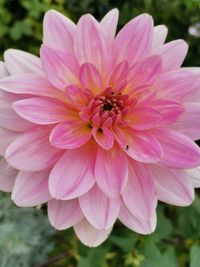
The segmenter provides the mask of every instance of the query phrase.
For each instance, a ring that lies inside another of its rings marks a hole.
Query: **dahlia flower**
[[[118,10],[113,9],[99,23],[89,14],[82,16],[76,26],[71,20],[52,10],[46,13],[44,19],[44,36],[39,58],[26,52],[10,49],[5,52],[4,59],[0,66],[0,128],[0,152],[3,158],[0,163],[1,168],[0,179],[0,190],[12,192],[12,200],[20,207],[34,206],[47,203],[50,223],[59,231],[73,226],[80,241],[89,246],[97,246],[107,238],[117,218],[130,229],[142,234],[151,234],[156,226],[156,206],[158,200],[174,205],[187,206],[194,200],[194,187],[200,186],[200,148],[193,142],[200,137],[200,72],[198,68],[180,68],[189,47],[183,40],[176,40],[164,44],[168,29],[162,25],[154,27],[152,17],[147,14],[140,15],[129,22],[116,34]]]

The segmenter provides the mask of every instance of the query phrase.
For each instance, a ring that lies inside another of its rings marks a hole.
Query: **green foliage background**
[[[156,232],[149,236],[142,236],[136,234],[117,223],[109,239],[98,248],[90,249],[81,244],[71,230],[56,232],[50,226],[47,220],[45,207],[41,209],[19,209],[13,205],[6,194],[1,194],[0,209],[0,267],[41,267],[46,260],[52,262],[44,266],[51,267],[200,267],[200,199],[198,195],[193,205],[186,208],[168,206],[160,203],[158,207],[158,224]],[[189,35],[188,27],[200,21],[200,0],[95,0],[15,0],[0,0],[0,54],[2,59],[4,50],[11,48],[22,49],[37,54],[42,40],[42,19],[45,11],[53,8],[65,14],[76,22],[81,15],[89,12],[99,19],[113,7],[118,7],[120,11],[119,29],[130,19],[144,11],[154,16],[155,24],[166,24],[169,29],[168,40],[183,38],[190,44],[190,50],[184,65],[200,66],[200,38]],[[60,260],[50,261],[59,254]]]

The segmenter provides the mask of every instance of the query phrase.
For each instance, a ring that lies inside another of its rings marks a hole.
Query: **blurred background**
[[[110,237],[104,244],[97,248],[89,249],[79,242],[71,229],[60,232],[53,230],[48,222],[45,208],[27,208],[21,209],[14,206],[9,199],[9,194],[0,194],[0,267],[200,267],[200,199],[197,192],[195,201],[192,206],[184,208],[169,206],[159,203],[158,208],[158,223],[157,230],[151,236],[143,236],[136,234],[117,223]],[[154,18],[155,24],[165,24],[169,28],[168,41],[175,39],[183,38],[189,43],[190,49],[184,64],[188,66],[200,66],[200,0],[91,0],[0,0],[0,58],[3,59],[3,51],[9,48],[22,49],[37,55],[42,39],[42,22],[44,14],[48,9],[56,9],[69,17],[76,22],[81,15],[88,12],[94,15],[97,19],[101,19],[111,8],[117,7],[120,11],[119,29],[134,16],[144,12],[150,13]]]

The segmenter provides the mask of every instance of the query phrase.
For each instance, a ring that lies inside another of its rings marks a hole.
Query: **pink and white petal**
[[[173,127],[176,130],[184,134],[194,140],[196,140],[200,139],[200,119],[199,121],[200,115],[200,104],[196,103],[187,103],[184,105],[185,111],[174,124]]]
[[[55,163],[60,157],[62,155],[63,151],[53,147],[51,145],[49,142],[49,136],[50,132],[49,128],[33,128],[32,130],[27,132],[23,134],[14,141],[9,145],[6,151],[6,158],[11,166],[15,167],[17,169],[24,171],[29,171],[31,172],[44,170],[52,167]]]
[[[93,136],[96,141],[102,148],[106,150],[110,150],[113,147],[114,143],[114,137],[113,132],[109,129],[105,127],[97,128],[98,127],[93,127],[92,132]]]
[[[92,132],[88,124],[84,122],[77,120],[66,121],[55,126],[51,133],[50,138],[50,143],[54,146],[63,149],[72,149],[77,148],[83,145],[88,142],[91,138],[92,136]]]
[[[79,67],[80,69],[78,62],[76,58],[73,54],[69,54],[56,50],[55,50],[43,45],[40,50],[40,55],[43,69],[45,73],[47,78],[56,88],[61,89],[65,89],[67,85],[72,84],[79,84],[78,78],[79,72]]]
[[[102,30],[110,42],[112,42],[114,39],[116,32],[118,22],[119,14],[119,10],[116,8],[114,8],[106,14],[103,18],[100,23],[100,26]]]
[[[38,57],[26,52],[20,50],[14,49],[9,49],[5,51],[4,56],[5,63],[8,70],[11,75],[15,75],[19,74],[30,73],[34,74],[43,75],[44,74],[41,67],[41,62],[39,58]]]
[[[162,45],[163,45],[166,39],[168,31],[167,27],[164,25],[157,25],[159,26],[155,26],[154,29],[153,33],[152,48],[153,49]]]
[[[166,124],[170,124],[178,120],[182,113],[183,115],[184,111],[184,106],[180,103],[176,101],[172,100],[164,99],[154,99],[150,104],[151,107],[159,112],[162,117],[162,121],[161,119],[160,122],[161,125]]]
[[[51,224],[55,229],[59,230],[63,230],[69,228],[74,225],[78,223],[79,221],[83,219],[83,215],[79,206],[79,203],[77,199],[65,201],[52,199],[48,203],[48,214],[49,220]]]
[[[155,136],[148,132],[142,131],[138,131],[130,129],[129,129],[126,134],[126,146],[123,146],[123,149],[126,154],[135,160],[140,162],[147,163],[155,163],[160,161],[163,153],[162,148],[159,142]]]
[[[155,212],[157,204],[157,198],[155,189],[152,176],[151,173],[146,165],[137,162],[132,160],[129,160],[129,178],[126,186],[122,194],[122,197],[126,206],[133,215],[135,217],[139,219],[150,220]]]
[[[152,17],[147,14],[143,14],[139,16],[138,16],[126,24],[122,29],[117,35],[114,42],[114,59],[115,63],[118,63],[123,60],[128,60],[128,61],[131,67],[135,62],[136,62],[141,59],[147,57],[150,51],[151,47],[152,40],[153,34],[153,22]]]
[[[110,86],[115,87],[123,81],[126,80],[127,76],[129,72],[129,65],[127,61],[128,60],[125,60],[121,62],[116,65],[111,74],[109,81],[109,85],[112,85]]]
[[[129,122],[130,127],[137,130],[145,130],[150,129],[156,127],[161,120],[162,118],[161,114],[155,109],[148,107],[143,106],[143,107],[134,108],[131,114],[125,117]]]
[[[5,64],[3,61],[0,61],[0,79],[4,78],[8,76],[9,76],[9,74]]]
[[[145,234],[143,235],[150,234],[155,231],[157,220],[156,213],[153,214],[152,218],[149,220],[140,219],[135,217],[134,216],[123,203],[121,206],[121,207],[119,215],[119,219],[125,226],[134,231],[140,234]]]
[[[91,90],[94,94],[100,93],[102,91],[103,85],[101,77],[99,72],[96,68],[95,66],[90,63],[84,63],[81,67],[79,76],[81,84],[86,88]]]
[[[165,166],[171,167],[174,168],[192,168],[198,166],[200,163],[200,149],[197,144],[196,144],[189,138],[183,134],[173,130],[167,129],[155,129],[157,130],[153,130],[154,135],[156,136],[160,143],[163,151],[163,155],[161,159],[161,163]]]
[[[61,200],[67,200],[76,198],[84,194],[90,190],[95,183],[94,174],[94,163],[96,156],[96,152],[94,144],[88,144],[80,148],[69,150],[67,150],[53,168],[50,175],[49,182],[49,187],[50,193],[53,198]]]
[[[194,190],[190,181],[189,177],[185,171],[184,170],[180,170],[154,166],[153,165],[149,167],[154,179],[155,186],[158,197],[160,201],[179,206],[187,206],[191,204],[194,199]]]
[[[161,56],[162,61],[162,70],[166,72],[178,69],[182,64],[184,60],[188,50],[188,44],[183,40],[177,40],[166,43],[165,45],[160,46],[156,48],[152,51],[152,54]]]
[[[24,207],[30,207],[40,205],[44,203],[45,203],[51,199],[48,188],[48,184],[49,170],[44,170],[46,171],[36,172],[24,172],[22,171],[17,175],[13,189],[11,197],[17,206]]]
[[[74,226],[75,233],[83,244],[90,247],[97,247],[107,239],[112,229],[99,230],[95,228],[85,219],[82,220]]]
[[[0,88],[5,91],[8,92],[16,94],[22,94],[42,96],[46,96],[63,100],[65,97],[64,93],[62,91],[58,90],[54,87],[52,85],[45,77],[39,75],[26,73],[28,74],[21,74],[7,77],[1,80],[0,81]]]
[[[89,222],[96,228],[100,230],[106,229],[110,229],[113,225],[118,217],[121,201],[120,199],[113,199],[109,198],[99,189],[97,185],[95,185],[91,190],[79,198],[79,201],[81,209],[84,215]]]
[[[128,178],[128,167],[126,157],[121,149],[115,144],[111,150],[107,151],[99,147],[98,147],[95,166],[95,176],[97,184],[102,191],[110,198],[119,198],[123,191],[126,185]]]
[[[13,141],[19,136],[19,132],[16,132],[12,131],[2,128],[0,128],[0,154],[1,156],[5,156],[5,152],[9,144]]]
[[[57,49],[66,53],[73,53],[74,35],[76,26],[71,20],[60,13],[54,10],[50,10],[45,14],[44,19],[43,30],[44,34],[43,41],[45,45],[54,49]]]
[[[182,102],[187,100],[187,101],[191,99],[191,97],[196,96],[196,94],[200,96],[200,75],[197,74],[192,72],[179,69],[180,70],[165,73],[161,75],[155,83],[155,88],[157,88],[157,93],[158,97],[171,100]],[[194,98],[194,102],[199,101],[199,98],[195,99]]]
[[[194,188],[199,188],[200,186],[200,167],[196,167],[196,168],[185,170],[186,174],[187,172],[188,178],[190,182]]]
[[[18,171],[9,165],[6,159],[1,159],[0,162],[0,190],[7,192],[12,192],[15,181]]]
[[[109,46],[105,36],[98,22],[91,15],[87,14],[87,15],[82,16],[78,22],[76,30],[74,47],[76,55],[79,60],[79,63],[82,64],[87,62],[93,64],[97,68],[99,72],[103,75],[110,69],[110,64],[111,46]]]
[[[29,129],[33,126],[33,124],[23,119],[19,116],[16,113],[13,109],[12,106],[12,102],[16,100],[17,98],[11,94],[6,92],[0,91],[0,123],[1,127],[12,131],[25,131]]]
[[[51,124],[58,123],[67,119],[69,119],[70,115],[71,115],[72,111],[68,109],[66,104],[58,100],[52,98],[44,97],[34,97],[32,98],[25,99],[19,100],[17,101],[12,104],[13,108],[18,115],[24,119],[31,122],[35,124],[46,125]]]

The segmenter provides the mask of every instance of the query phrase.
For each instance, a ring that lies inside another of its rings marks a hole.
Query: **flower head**
[[[200,157],[200,150],[193,140],[200,138],[200,107],[198,103],[200,95],[200,72],[198,68],[180,68],[188,49],[187,44],[181,39],[164,44],[167,33],[166,27],[162,25],[154,27],[152,17],[147,14],[143,14],[133,19],[115,36],[118,17],[118,12],[115,8],[105,16],[99,24],[90,14],[82,16],[76,26],[72,21],[55,11],[47,11],[44,20],[44,37],[40,52],[40,59],[28,53],[12,49],[5,51],[5,63],[1,62],[0,99],[0,152],[4,158],[1,162],[0,186],[1,190],[12,192],[12,199],[19,207],[33,206],[48,202],[48,213],[51,224],[59,230],[74,226],[75,231],[84,244],[91,246],[97,246],[107,238],[117,218],[129,228],[139,233],[148,234],[154,231],[156,224],[156,210],[157,200],[176,205],[185,206],[190,204],[194,197],[194,188],[200,185],[199,173]]]

